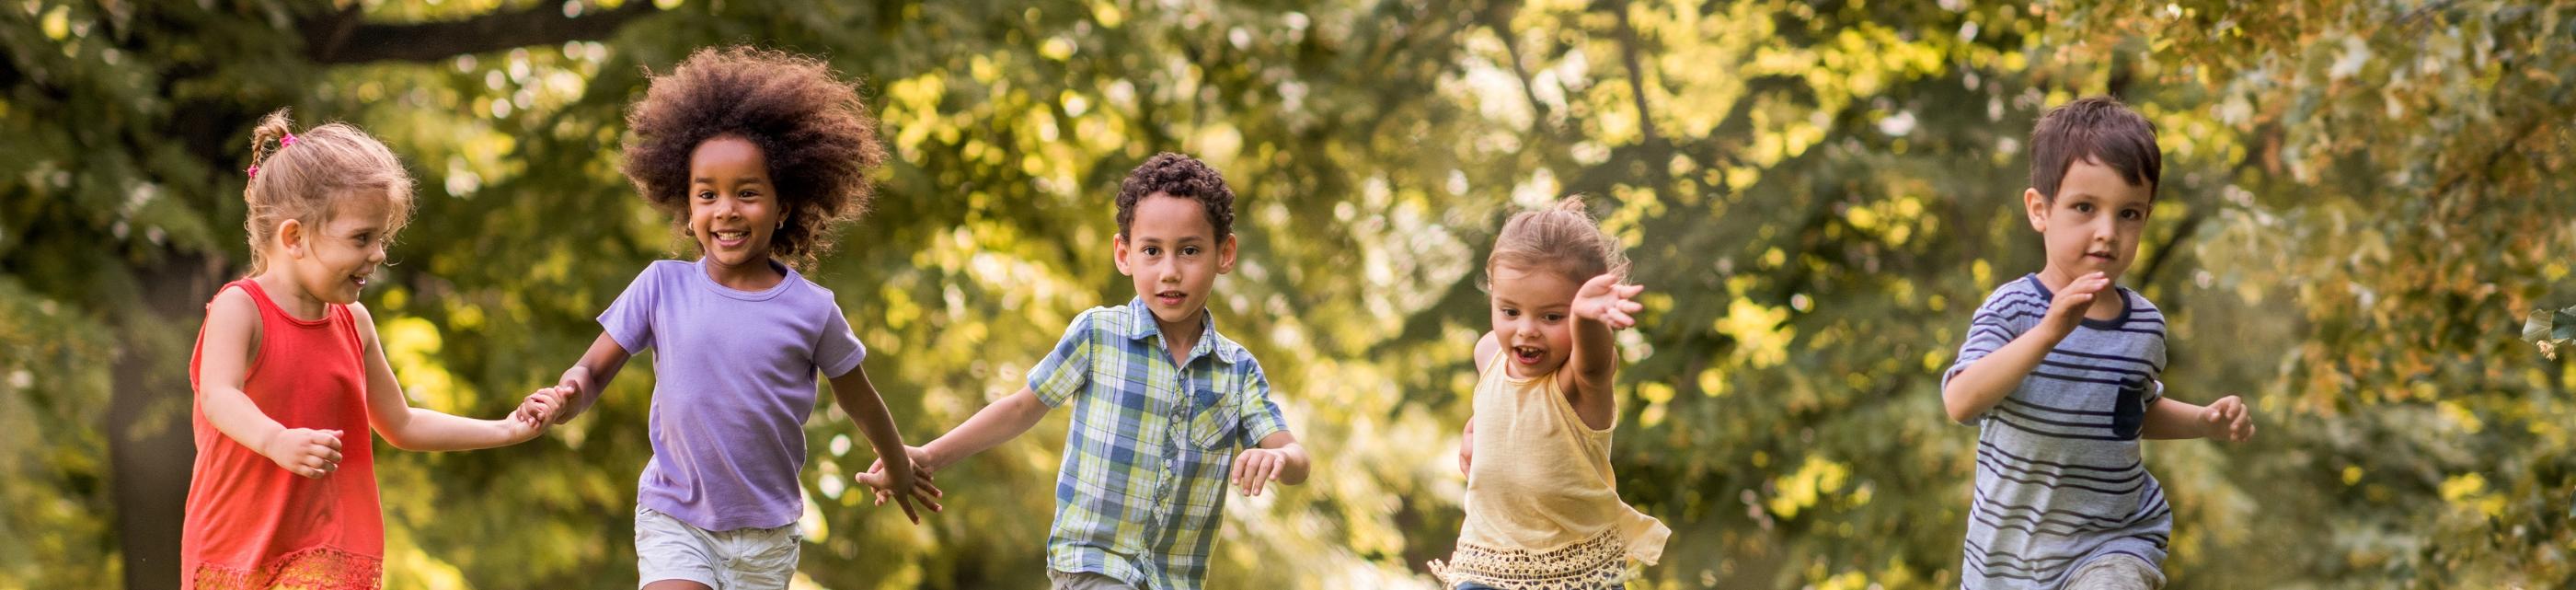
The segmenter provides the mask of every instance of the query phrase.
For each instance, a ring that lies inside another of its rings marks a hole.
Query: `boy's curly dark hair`
[[[757,146],[764,155],[788,224],[771,237],[772,256],[805,268],[833,247],[836,226],[860,217],[874,194],[869,174],[886,159],[875,120],[852,84],[841,81],[821,60],[782,52],[739,46],[700,49],[666,75],[652,76],[646,96],[633,107],[626,118],[632,134],[625,142],[621,169],[650,203],[673,214],[675,229],[686,237],[690,159],[699,144],[718,137],[740,137]]]
[[[1220,241],[1231,235],[1231,228],[1235,215],[1233,203],[1235,196],[1219,173],[1199,160],[1180,153],[1164,152],[1157,154],[1136,168],[1123,180],[1116,202],[1116,221],[1120,235],[1129,234],[1136,204],[1145,198],[1157,193],[1194,200],[1200,203],[1215,231],[1215,238]]]

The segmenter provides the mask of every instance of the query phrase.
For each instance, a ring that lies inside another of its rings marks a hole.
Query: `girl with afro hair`
[[[736,47],[698,50],[667,74],[651,76],[646,96],[632,108],[622,167],[646,201],[671,215],[675,229],[696,248],[697,259],[655,261],[598,317],[604,332],[553,389],[565,400],[562,412],[544,418],[561,424],[595,402],[630,356],[655,348],[649,436],[654,456],[640,476],[635,523],[638,570],[646,590],[784,588],[794,574],[802,537],[794,526],[803,509],[799,476],[806,454],[803,422],[816,406],[816,374],[827,376],[836,399],[881,456],[902,457],[905,443],[861,365],[866,354],[828,290],[798,275],[832,247],[836,227],[859,216],[872,196],[869,173],[884,161],[874,119],[851,86],[815,58]],[[909,493],[896,498],[910,519],[920,521],[913,500],[936,512],[939,491],[907,461],[898,461],[866,483]]]

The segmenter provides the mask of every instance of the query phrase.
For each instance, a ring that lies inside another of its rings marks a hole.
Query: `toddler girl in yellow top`
[[[1432,562],[1432,571],[1455,590],[1586,589],[1622,586],[1631,572],[1630,560],[1650,565],[1659,558],[1670,529],[1619,500],[1608,453],[1618,414],[1613,387],[1618,361],[1612,331],[1634,326],[1641,285],[1620,285],[1627,265],[1614,240],[1601,232],[1575,196],[1547,209],[1518,213],[1506,222],[1487,265],[1493,327],[1475,346],[1479,378],[1459,462],[1468,479],[1464,502],[1465,519],[1455,553],[1447,563]]]

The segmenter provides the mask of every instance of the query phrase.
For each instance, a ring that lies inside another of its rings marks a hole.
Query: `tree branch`
[[[1641,145],[1659,145],[1659,140],[1649,109],[1638,46],[1640,42],[1636,31],[1631,24],[1626,5],[1613,9],[1622,47],[1622,60],[1632,92],[1642,134]]]
[[[559,3],[545,3],[525,9],[486,14],[462,20],[395,24],[365,22],[357,6],[302,21],[297,27],[306,33],[307,55],[318,64],[354,64],[386,61],[433,62],[463,55],[520,47],[605,39],[633,19],[659,12],[653,1],[630,0],[614,10],[575,17],[565,15]]]

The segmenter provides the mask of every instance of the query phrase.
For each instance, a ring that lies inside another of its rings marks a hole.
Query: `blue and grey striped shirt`
[[[1981,427],[1976,456],[1975,484],[1964,547],[1962,587],[1980,589],[2048,589],[2062,587],[2067,575],[2095,558],[2125,553],[2161,565],[2171,534],[2171,510],[2156,479],[2143,467],[2139,436],[2146,408],[2162,397],[2159,376],[2166,360],[2164,317],[2135,291],[2119,288],[2124,310],[2112,320],[2086,319],[2045,357],[2003,401],[1966,423]],[[2053,294],[2033,275],[2000,286],[1976,311],[1956,362],[1943,376],[1944,381],[2038,325],[2045,315]]]

